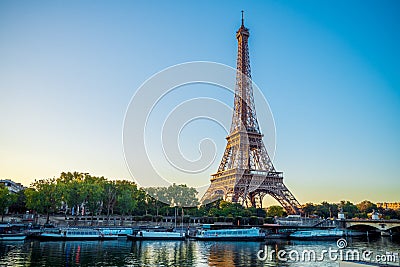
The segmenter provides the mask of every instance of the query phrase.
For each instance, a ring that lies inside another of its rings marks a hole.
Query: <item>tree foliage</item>
[[[377,205],[368,200],[364,200],[356,205],[358,209],[361,213],[370,213],[374,210],[377,210]]]
[[[163,216],[174,216],[175,207],[185,207],[184,214],[191,216],[216,218],[233,222],[252,217],[254,222],[260,217],[279,217],[286,216],[286,212],[281,206],[273,205],[266,210],[252,207],[247,208],[237,203],[231,203],[220,199],[202,206],[198,207],[197,190],[186,185],[173,184],[167,187],[140,188],[133,182],[125,180],[118,180],[112,181],[102,177],[91,176],[87,173],[71,172],[62,172],[60,177],[35,181],[31,186],[18,195],[12,197],[18,199],[19,211],[24,208],[48,215],[60,211],[61,207],[65,206],[64,213],[69,214],[74,209],[76,218],[78,208],[84,207],[86,214],[90,213],[93,216],[100,214],[106,214],[108,220],[111,215],[117,214],[124,215],[145,216],[151,219],[154,214],[157,218]],[[400,218],[400,212],[379,208],[373,203],[367,200],[361,202],[356,205],[344,200],[339,203],[329,203],[325,201],[319,204],[307,203],[302,207],[305,216],[317,216],[323,218],[336,217],[340,208],[343,210],[347,218],[353,218],[357,217],[364,218],[374,209],[379,211],[386,218]],[[6,195],[9,192],[0,188],[0,209],[4,210],[12,204],[6,201],[7,197],[2,198],[2,194]]]
[[[168,206],[189,207],[197,206],[199,203],[197,197],[197,192],[195,188],[189,187],[186,185],[176,185],[175,183],[167,187],[159,187],[147,188],[146,191],[151,198],[155,199],[157,205],[161,202],[167,204]]]
[[[273,205],[269,207],[268,206],[267,212],[267,216],[272,217],[276,217],[274,216],[281,217],[283,216],[286,215],[286,213],[283,208],[282,206]]]
[[[25,194],[27,199],[27,207],[36,211],[47,214],[46,224],[49,222],[49,217],[50,213],[54,213],[61,204],[61,195],[62,197],[60,186],[57,184],[56,179],[52,178],[53,179],[40,180],[36,181],[32,184],[30,189],[25,190]]]
[[[359,212],[359,211],[356,205],[355,205],[349,201],[346,201],[342,200],[339,204],[339,208],[341,208],[345,214],[347,218],[352,218],[356,216]]]
[[[137,206],[138,198],[137,200],[138,190],[137,186],[135,183],[124,180],[122,181],[118,181],[116,182],[117,192],[117,207],[121,214],[124,215],[128,214],[132,214],[135,209]]]
[[[9,206],[17,200],[17,195],[15,195],[9,192],[9,190],[3,185],[5,184],[0,184],[0,212],[2,216],[2,221],[3,223],[4,215],[5,213],[7,208],[9,208]]]

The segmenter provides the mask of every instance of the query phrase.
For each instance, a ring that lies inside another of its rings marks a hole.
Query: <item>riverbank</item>
[[[167,228],[171,228],[177,226],[199,226],[202,224],[207,222],[204,218],[198,217],[188,218],[182,222],[178,219],[175,224],[175,217],[137,216],[110,216],[108,219],[107,216],[77,216],[53,215],[49,217],[49,224],[59,227],[78,226],[133,226],[131,227],[147,225],[148,226],[162,226]],[[8,215],[4,216],[3,223],[32,223],[41,225],[45,225],[47,220],[47,215],[37,215],[33,220],[23,220],[23,215]],[[221,222],[220,225],[234,225],[231,223],[225,223]]]

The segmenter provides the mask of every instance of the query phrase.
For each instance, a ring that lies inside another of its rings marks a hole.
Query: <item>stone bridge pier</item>
[[[385,235],[400,234],[400,220],[366,220],[348,219],[346,220],[339,220],[340,224],[345,228],[347,229],[372,231],[376,231],[381,233],[381,235]]]

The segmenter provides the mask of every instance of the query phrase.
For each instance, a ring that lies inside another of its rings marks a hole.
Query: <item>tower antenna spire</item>
[[[229,201],[235,203],[239,203],[243,205],[262,208],[263,197],[269,195],[276,199],[282,206],[288,214],[298,214],[302,212],[300,203],[296,199],[283,182],[283,173],[276,171],[274,166],[262,139],[263,135],[260,130],[256,114],[253,91],[253,83],[251,79],[251,74],[248,41],[250,35],[248,30],[244,25],[244,13],[242,10],[242,24],[236,33],[236,38],[238,43],[238,47],[234,104],[232,122],[229,134],[226,138],[227,142],[225,150],[219,166],[217,172],[211,175],[210,185],[200,201],[203,205],[222,197],[225,201]]]

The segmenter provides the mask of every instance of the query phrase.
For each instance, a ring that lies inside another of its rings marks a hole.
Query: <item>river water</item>
[[[369,252],[367,260],[376,261],[376,256],[383,255],[394,255],[389,262],[396,266],[400,266],[398,253],[400,252],[400,241],[389,237],[378,237],[373,239],[355,240],[348,240],[347,247],[343,249],[338,249],[336,240],[330,241],[301,241],[271,240],[264,242],[209,242],[189,240],[185,241],[131,241],[124,239],[105,241],[78,241],[56,242],[42,242],[30,240],[14,242],[8,241],[0,243],[0,266],[200,266],[297,266],[337,266],[341,253],[344,258],[347,250],[357,251],[362,258],[364,252]],[[301,255],[305,251],[315,251],[315,257],[307,258],[307,254]],[[331,254],[322,252],[331,250]],[[276,257],[279,252],[281,260]],[[263,257],[265,251],[268,257]]]

